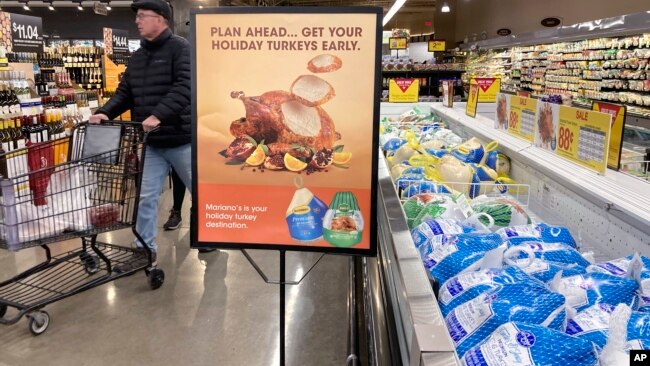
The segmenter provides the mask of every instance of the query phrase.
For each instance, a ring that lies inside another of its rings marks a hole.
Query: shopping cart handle
[[[102,120],[101,122],[96,124],[92,124],[88,121],[84,121],[79,123],[78,126],[89,125],[97,125],[120,126],[129,126],[140,127],[142,126],[142,122],[133,121],[113,120]],[[159,129],[159,125],[153,129],[149,131],[145,131],[146,134],[151,133],[156,131]]]

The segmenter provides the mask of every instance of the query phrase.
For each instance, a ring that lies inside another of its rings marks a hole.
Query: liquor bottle
[[[7,118],[7,117],[9,113],[9,105],[7,95],[5,91],[6,86],[2,85],[1,87],[0,85],[0,110],[1,108],[0,114],[3,118]]]
[[[13,114],[18,114],[21,112],[21,108],[20,101],[17,96],[14,89],[12,89],[11,88],[9,97],[10,109],[10,113]]]

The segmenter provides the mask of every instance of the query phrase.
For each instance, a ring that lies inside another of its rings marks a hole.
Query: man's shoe
[[[146,251],[139,252],[133,253],[131,257],[124,262],[113,267],[113,272],[117,274],[121,274],[131,272],[129,276],[136,272],[132,272],[137,268],[142,266],[148,263],[148,259]],[[157,252],[154,251],[151,253],[152,257],[152,262],[151,267],[157,267]]]
[[[182,220],[180,211],[178,211],[174,209],[170,210],[170,215],[167,221],[163,226],[164,230],[168,231],[177,229],[180,227]]]
[[[199,248],[198,251],[200,253],[208,253],[212,252],[216,250],[216,248]]]

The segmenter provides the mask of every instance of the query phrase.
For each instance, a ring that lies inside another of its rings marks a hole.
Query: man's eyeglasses
[[[162,15],[152,14],[137,14],[135,18],[137,19],[135,20],[141,20],[148,17],[159,17]]]

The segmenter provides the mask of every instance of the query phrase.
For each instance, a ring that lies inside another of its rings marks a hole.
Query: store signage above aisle
[[[607,169],[608,146],[610,131],[611,115],[604,113],[543,102],[537,102],[537,108],[535,130],[535,146],[551,151],[564,158],[604,175]]]
[[[348,7],[344,8],[300,8],[282,7],[236,8],[224,7],[203,10],[193,9],[191,14],[193,118],[194,133],[193,166],[194,179],[191,242],[193,247],[242,249],[246,248],[328,252],[357,255],[375,255],[377,247],[376,193],[377,179],[381,41],[381,8]]]
[[[389,49],[392,50],[402,50],[407,49],[408,45],[408,39],[405,37],[390,37],[389,42]]]
[[[530,98],[516,96],[508,94],[497,93],[497,103],[495,123],[495,128],[505,130],[510,134],[532,143],[534,143],[535,119],[537,108],[537,100]]]
[[[608,168],[616,170],[619,170],[620,166],[623,138],[623,133],[625,125],[626,107],[624,106],[609,103],[599,102],[593,102],[592,106],[592,110],[610,114],[612,117],[611,129],[609,143],[609,150],[607,164]]]
[[[397,79],[389,79],[389,103],[417,103],[419,99],[419,79],[395,78]]]
[[[466,105],[466,115],[472,117],[476,117],[478,98],[480,89],[478,84],[470,84],[469,93],[468,99]]]
[[[501,78],[472,78],[469,84],[475,84],[479,86],[478,103],[492,103],[496,102],[496,95],[500,92],[500,88]]]
[[[446,41],[444,40],[432,40],[428,41],[428,52],[434,52],[445,51],[446,49]]]
[[[1,37],[0,42],[4,43],[6,48],[7,52],[32,52],[36,53],[43,52],[43,34],[42,17],[29,16],[18,14],[4,12],[0,12],[0,33]]]

